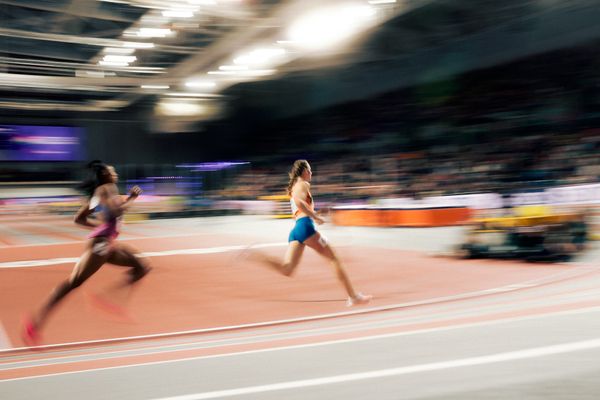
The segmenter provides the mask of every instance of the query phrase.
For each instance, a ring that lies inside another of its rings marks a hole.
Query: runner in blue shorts
[[[325,221],[314,211],[314,205],[310,190],[310,183],[312,176],[312,170],[307,160],[296,160],[289,174],[290,179],[288,185],[287,191],[291,198],[290,200],[293,214],[296,221],[294,227],[290,233],[288,239],[289,245],[283,263],[266,256],[261,257],[264,262],[279,272],[290,277],[299,263],[305,247],[307,246],[313,249],[330,261],[336,270],[338,278],[344,287],[348,295],[347,306],[368,303],[373,297],[356,292],[339,258],[327,241],[315,228],[315,223],[321,224]]]

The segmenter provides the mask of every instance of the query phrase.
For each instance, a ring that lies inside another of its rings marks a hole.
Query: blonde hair
[[[297,180],[302,174],[306,170],[308,169],[309,165],[306,160],[301,159],[295,161],[289,173],[289,180],[287,188],[287,194],[291,196],[292,189]]]

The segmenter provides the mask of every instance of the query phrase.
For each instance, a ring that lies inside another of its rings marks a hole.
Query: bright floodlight
[[[125,62],[109,61],[104,60],[100,60],[98,63],[99,65],[106,66],[122,67],[126,67],[129,66],[129,63]]]
[[[248,70],[248,66],[242,65],[223,65],[219,67],[219,70],[224,71],[241,71]]]
[[[137,33],[138,36],[143,37],[164,37],[174,33],[170,29],[158,28],[140,28],[138,32]]]
[[[168,96],[176,97],[189,98],[215,98],[222,97],[222,95],[211,93],[200,93],[180,92],[170,92],[165,94]]]
[[[272,62],[274,58],[280,57],[286,54],[285,49],[279,48],[261,48],[250,51],[249,53],[242,55],[238,57],[233,60],[234,64],[259,65],[263,65]]]
[[[108,54],[103,57],[104,62],[105,61],[110,62],[131,63],[137,60],[137,56],[118,55]]]
[[[165,90],[170,88],[170,86],[168,85],[141,85],[141,88],[144,89],[161,90]]]
[[[191,80],[186,82],[185,81],[185,86],[191,88],[212,88],[216,87],[216,83],[212,81],[204,80]]]
[[[136,42],[123,42],[123,47],[130,48],[153,48],[154,46],[154,44],[152,43]]]
[[[162,11],[162,15],[165,17],[174,18],[190,18],[194,16],[194,13],[190,10],[180,10],[174,9],[172,10],[166,10]]]
[[[298,46],[311,50],[322,50],[333,47],[356,34],[370,23],[376,11],[372,7],[364,5],[340,5],[342,6],[331,7],[315,10],[301,17],[293,23],[289,31],[289,39]]]
[[[157,106],[158,114],[169,116],[195,116],[200,115],[204,113],[205,109],[202,105],[195,103],[190,102],[170,101],[161,101]]]
[[[188,3],[195,5],[216,5],[218,1],[214,0],[188,0]]]
[[[215,71],[208,71],[207,74],[212,75],[224,75],[244,77],[258,77],[272,75],[278,72],[274,69],[262,69],[260,70],[256,70],[234,71],[221,71],[223,70]]]
[[[130,55],[135,52],[135,48],[127,47],[108,47],[103,49],[104,54],[105,53],[115,54],[126,55]]]

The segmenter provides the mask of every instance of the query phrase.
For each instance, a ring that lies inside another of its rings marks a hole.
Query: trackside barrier
[[[434,227],[460,225],[465,223],[471,218],[472,212],[470,208],[466,207],[439,207],[417,208],[382,208],[334,207],[332,217],[334,224],[342,226],[362,226],[385,227]]]

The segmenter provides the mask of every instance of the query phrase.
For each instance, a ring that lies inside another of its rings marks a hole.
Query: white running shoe
[[[360,305],[369,303],[372,300],[373,296],[371,295],[366,295],[362,293],[358,292],[355,297],[348,297],[348,298],[346,303],[347,307],[351,307],[355,305]]]

